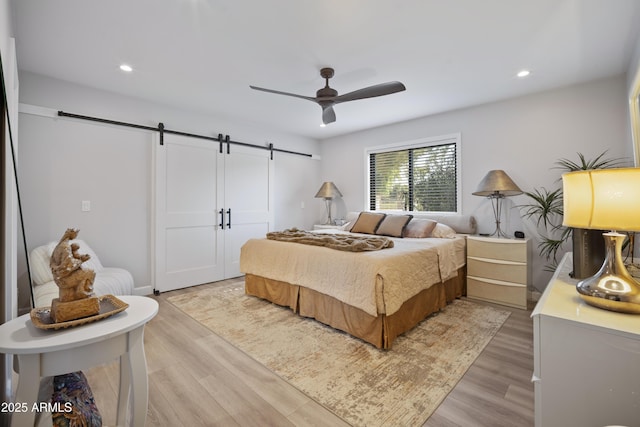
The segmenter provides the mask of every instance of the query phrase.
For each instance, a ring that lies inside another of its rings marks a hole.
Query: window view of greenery
[[[457,186],[456,143],[393,151],[369,154],[370,186],[370,210],[390,210],[436,212],[455,212],[457,208]]]

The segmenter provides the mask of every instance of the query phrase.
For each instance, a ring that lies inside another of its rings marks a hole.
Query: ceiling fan
[[[329,79],[334,76],[334,68],[321,68],[320,73],[321,77],[325,79],[325,86],[317,91],[315,97],[306,96],[285,92],[263,88],[250,85],[250,88],[261,91],[295,97],[315,102],[322,108],[322,119],[324,124],[335,122],[336,118],[333,106],[339,103],[387,95],[406,90],[404,84],[396,81],[379,84],[350,92],[339,96],[337,91],[329,86]]]

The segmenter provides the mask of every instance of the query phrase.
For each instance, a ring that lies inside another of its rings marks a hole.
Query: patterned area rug
[[[290,310],[244,294],[244,280],[214,288],[208,287],[196,291],[167,298],[172,304],[240,349],[349,423],[356,426],[420,426],[433,412],[464,374],[511,313],[465,300],[457,300],[438,313],[421,322],[417,327],[397,338],[391,350],[380,350],[369,344],[313,320],[300,317]]]

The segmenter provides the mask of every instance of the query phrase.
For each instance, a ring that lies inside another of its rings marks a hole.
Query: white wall
[[[578,159],[576,153],[581,152],[589,159],[608,149],[608,157],[625,157],[632,163],[632,148],[629,129],[625,76],[620,76],[589,83],[436,115],[325,140],[322,144],[322,179],[334,181],[343,194],[342,216],[347,211],[365,209],[365,168],[364,149],[369,147],[461,132],[462,146],[462,213],[477,215],[482,231],[492,227],[492,214],[486,199],[471,195],[485,174],[492,169],[503,169],[525,192],[542,187],[551,189],[559,187],[560,171],[552,169],[559,158]],[[535,248],[534,271],[534,286],[542,291],[551,276],[542,270],[546,263],[538,257]],[[508,231],[523,230],[528,237],[535,235],[535,228],[529,221],[522,221],[516,209],[508,227]],[[528,203],[528,198],[523,195],[505,199],[516,205]]]
[[[1,147],[3,163],[1,169],[3,176],[1,181],[3,188],[0,192],[3,196],[1,201],[4,221],[0,225],[3,231],[4,239],[1,244],[3,257],[0,267],[0,324],[9,320],[17,315],[17,254],[18,239],[17,216],[17,203],[13,173],[8,127],[5,132],[6,145]],[[11,8],[8,0],[0,0],[0,51],[2,58],[2,69],[6,84],[9,115],[13,136],[17,138],[17,128],[18,80],[11,17]],[[8,402],[12,394],[12,356],[3,354],[0,358],[0,382],[2,389],[0,393],[3,402]],[[0,415],[0,425],[7,425],[9,415],[3,411]]]
[[[277,148],[317,155],[320,150],[318,142],[258,127],[250,123],[240,123],[151,103],[25,72],[20,74],[21,81],[20,148],[19,173],[25,218],[28,249],[59,238],[67,227],[81,228],[80,237],[90,243],[104,265],[125,267],[132,272],[137,287],[151,286],[151,255],[150,230],[152,194],[152,164],[151,160],[153,132],[72,119],[45,116],[60,111],[152,126],[162,121],[167,129],[205,135],[229,134],[233,140],[259,145],[271,142]],[[315,191],[320,184],[320,161],[306,157],[276,152],[274,158],[276,168],[275,183],[275,210],[276,228],[312,226],[322,207],[313,208]],[[82,200],[91,200],[91,212],[81,212]],[[301,203],[310,208],[301,209]]]
[[[627,98],[629,101],[629,110],[633,115],[634,109],[630,104],[635,103],[638,101],[633,99],[638,92],[638,88],[640,85],[640,38],[636,43],[635,49],[627,70]],[[640,168],[640,117],[633,117],[629,117],[631,127],[636,129],[636,134],[634,142],[635,152],[635,166]],[[640,245],[635,245],[634,262],[637,264],[637,259],[640,258]],[[638,236],[636,232],[636,240]]]
[[[633,55],[629,62],[629,65],[627,69],[627,99],[629,100],[630,112],[633,114],[635,110],[631,104],[637,104],[637,100],[632,99],[638,94],[640,83],[640,38],[636,43]],[[635,165],[640,168],[640,118],[636,117],[630,117],[630,123],[632,127],[635,126],[637,135],[634,142],[635,146]]]

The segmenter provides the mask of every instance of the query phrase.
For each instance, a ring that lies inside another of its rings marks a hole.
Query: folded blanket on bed
[[[287,230],[267,233],[267,239],[305,244],[318,246],[322,246],[343,251],[356,252],[374,251],[394,247],[394,242],[390,239],[385,237],[373,236],[363,236],[336,234],[318,234],[293,228]]]

